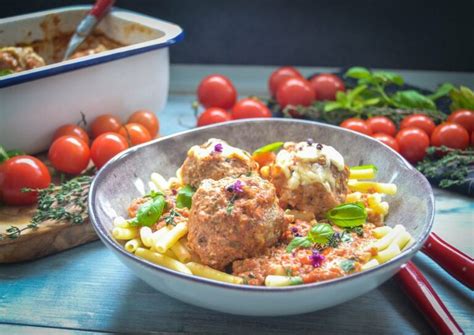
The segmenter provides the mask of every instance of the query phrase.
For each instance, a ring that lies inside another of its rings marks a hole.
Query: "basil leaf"
[[[326,218],[336,225],[340,227],[348,227],[350,228],[363,225],[366,221],[367,217],[367,213],[364,206],[359,203],[349,203],[347,204],[343,204],[332,209],[326,213]]]
[[[405,91],[399,91],[395,93],[392,97],[393,102],[397,107],[402,108],[417,109],[421,109],[436,110],[436,106],[433,101],[416,91],[412,90]]]
[[[399,86],[403,85],[404,81],[402,77],[401,76],[394,73],[383,71],[373,71],[372,75],[375,81],[380,83],[387,84],[393,83]]]
[[[136,224],[144,226],[150,226],[157,222],[161,216],[163,212],[166,205],[165,199],[163,195],[158,195],[153,199],[141,205],[137,212],[136,221],[132,220],[131,224],[133,225]]]
[[[307,237],[295,237],[289,244],[286,249],[287,252],[291,252],[293,249],[300,248],[310,248],[313,244],[313,242]]]
[[[193,187],[189,185],[187,185],[183,187],[178,191],[176,201],[176,205],[178,208],[182,208],[186,207],[186,208],[190,209],[192,204],[192,196],[194,195],[195,191]]]
[[[370,71],[366,68],[362,67],[353,67],[349,69],[348,69],[346,73],[343,75],[346,77],[354,78],[356,79],[369,78],[371,75]]]
[[[11,71],[13,70],[7,69],[1,69],[0,72],[0,77],[3,76],[9,75],[15,72]]]
[[[275,143],[268,144],[264,146],[259,148],[252,153],[254,154],[258,154],[262,153],[273,152],[279,150],[284,144],[284,142],[273,142]]]
[[[451,111],[454,111],[458,109],[463,109],[474,110],[474,92],[467,87],[463,86],[460,86],[459,89],[453,89],[449,95],[452,102],[450,106]]]
[[[340,263],[340,267],[342,268],[344,272],[349,273],[354,271],[355,269],[355,261],[351,260],[345,260]]]
[[[449,83],[445,83],[441,85],[440,85],[434,93],[428,96],[427,97],[431,100],[436,100],[440,98],[449,94],[454,88],[455,87],[451,84]]]
[[[378,172],[378,168],[374,165],[372,164],[368,164],[370,165],[363,165],[350,167],[351,170],[361,170],[372,169],[376,171],[374,172]]]
[[[318,224],[311,228],[311,229],[308,235],[308,238],[314,243],[322,244],[326,244],[330,240],[334,233],[333,229],[332,228],[329,224]]]

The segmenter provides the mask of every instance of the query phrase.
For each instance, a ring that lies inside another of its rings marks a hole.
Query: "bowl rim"
[[[140,17],[145,19],[150,23],[157,25],[162,25],[162,28],[165,32],[164,36],[147,41],[128,45],[96,54],[45,65],[41,67],[20,72],[0,77],[0,89],[53,76],[88,67],[97,65],[167,47],[176,44],[184,39],[185,34],[182,28],[176,24],[130,10],[120,8],[114,6],[111,10],[111,14],[130,16],[130,19]],[[86,11],[92,8],[92,5],[75,5],[71,6],[66,6],[0,19],[0,24],[40,17],[45,17],[51,14],[58,14],[71,11]]]
[[[327,124],[314,121],[276,118],[255,118],[253,119],[238,120],[196,128],[173,134],[127,149],[113,158],[102,167],[94,178],[91,184],[88,200],[90,222],[104,244],[116,251],[122,256],[150,269],[194,283],[239,291],[254,292],[277,292],[281,293],[306,290],[344,283],[353,279],[381,272],[405,258],[411,258],[422,246],[429,236],[434,222],[435,208],[434,195],[431,186],[426,177],[395,151],[369,136],[350,130]],[[270,123],[296,123],[329,128],[339,131],[351,133],[363,137],[380,145],[396,154],[405,167],[414,172],[422,181],[429,191],[427,195],[428,207],[428,222],[424,226],[419,238],[407,249],[387,262],[367,270],[324,281],[292,286],[274,287],[243,285],[232,284],[178,272],[161,266],[136,256],[128,252],[111,237],[104,225],[99,222],[95,208],[95,198],[98,186],[109,170],[118,165],[122,158],[145,147],[154,145],[169,138],[220,127],[232,124],[256,123],[263,122]]]

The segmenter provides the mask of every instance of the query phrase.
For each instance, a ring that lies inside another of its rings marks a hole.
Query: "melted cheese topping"
[[[310,145],[306,142],[295,143],[291,142],[286,142],[282,150],[278,154],[276,158],[275,164],[281,168],[287,179],[288,187],[294,189],[301,185],[306,185],[316,183],[320,183],[328,190],[334,189],[335,185],[335,179],[331,171],[331,165],[335,166],[341,172],[344,168],[344,160],[341,154],[332,147],[325,145],[319,150],[316,144]]]
[[[221,155],[225,158],[237,158],[248,162],[251,158],[250,154],[238,148],[233,147],[226,142],[219,139],[212,138],[202,145],[196,145],[190,148],[188,152],[188,157],[193,157],[193,156],[197,159],[202,159],[210,155],[217,153]],[[218,143],[222,145],[222,152],[216,152],[215,147]]]

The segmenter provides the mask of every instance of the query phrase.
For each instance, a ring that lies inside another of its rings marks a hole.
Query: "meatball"
[[[228,177],[216,181],[211,179],[204,180],[193,196],[188,225],[188,247],[198,255],[202,263],[217,269],[222,269],[232,261],[258,255],[275,244],[286,229],[288,224],[285,218],[284,212],[279,206],[274,187],[271,183],[257,176],[241,176],[240,178]]]
[[[277,156],[274,164],[271,169],[270,179],[275,186],[281,205],[285,208],[289,207],[295,209],[314,213],[317,218],[323,218],[326,212],[344,201],[348,191],[347,182],[349,170],[344,164],[344,159],[333,147],[309,141],[299,143],[287,142]]]
[[[252,158],[250,154],[240,149],[231,146],[222,140],[216,139],[209,139],[207,142],[199,146],[194,146],[190,148],[186,159],[177,173],[183,184],[188,184],[197,188],[203,179],[208,179],[218,180],[229,176],[236,177],[258,171],[258,164]]]

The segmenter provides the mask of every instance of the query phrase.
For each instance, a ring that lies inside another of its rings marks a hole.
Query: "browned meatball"
[[[243,176],[239,178],[227,177],[217,181],[209,179],[204,180],[194,195],[188,223],[188,247],[200,257],[201,262],[214,268],[221,269],[234,260],[259,255],[276,243],[287,227],[283,210],[279,207],[274,186],[267,181],[257,176]]]
[[[322,218],[328,210],[342,203],[345,199],[348,190],[347,183],[349,172],[341,155],[333,148],[329,146],[310,142],[303,142],[297,143],[287,142],[277,156],[274,165],[271,170],[271,180],[275,186],[280,200],[280,204],[285,208],[289,207],[300,210],[314,213],[317,218]]]
[[[198,187],[202,180],[207,179],[218,180],[227,176],[237,177],[257,171],[258,167],[257,163],[251,158],[250,154],[240,149],[231,146],[222,140],[216,139],[209,139],[207,142],[199,146],[194,146],[188,151],[188,155],[178,172],[183,184],[188,184],[194,187]]]

